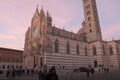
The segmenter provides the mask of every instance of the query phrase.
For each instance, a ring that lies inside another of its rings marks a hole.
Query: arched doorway
[[[36,63],[36,56],[34,56],[34,62],[33,67],[35,68],[37,64]]]
[[[44,66],[43,65],[43,59],[44,58],[40,57],[40,67]]]

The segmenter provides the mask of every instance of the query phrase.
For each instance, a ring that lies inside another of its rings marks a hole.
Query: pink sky
[[[53,18],[53,25],[54,23],[57,27],[62,28],[64,27],[67,30],[77,32],[81,27],[81,22],[82,22],[84,18],[83,13],[82,0],[1,0],[0,3],[0,47],[5,47],[19,49],[23,49],[24,47],[24,39],[25,33],[28,27],[29,26],[30,26],[31,19],[34,13],[36,8],[36,4],[39,3],[39,9],[41,9],[42,4],[43,6],[45,11],[49,11]],[[115,39],[119,39],[120,37],[120,14],[120,9],[119,11],[120,5],[119,6],[120,0],[96,0],[97,2],[98,11],[103,38],[105,40],[111,40],[113,36]]]

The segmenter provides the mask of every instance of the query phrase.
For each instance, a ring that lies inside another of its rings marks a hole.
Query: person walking
[[[10,70],[7,70],[6,77],[8,78],[10,74]]]
[[[107,70],[108,69],[104,68],[104,72],[106,75],[107,71]]]
[[[89,71],[88,67],[86,71],[87,79],[89,80],[89,74],[90,76]]]
[[[39,79],[40,80],[45,80],[45,78],[43,73],[40,69],[38,73]]]
[[[92,75],[92,79],[94,80],[94,71],[95,73],[93,66],[90,71]]]
[[[106,72],[109,73],[109,68],[108,69],[107,67]]]
[[[58,77],[57,73],[56,75],[56,71],[55,67],[51,67],[51,68],[47,74],[45,80],[59,80]]]
[[[45,78],[48,72],[47,69],[47,65],[44,65],[43,68],[43,72]]]

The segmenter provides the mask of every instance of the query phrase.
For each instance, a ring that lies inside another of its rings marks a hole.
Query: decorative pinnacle
[[[43,3],[42,5],[42,11],[43,9]]]
[[[39,5],[38,3],[37,6],[37,10],[39,6]]]

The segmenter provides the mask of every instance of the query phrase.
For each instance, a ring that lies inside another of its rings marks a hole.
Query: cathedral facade
[[[47,65],[48,67],[52,66],[56,66],[66,68],[72,68],[87,67],[90,65],[96,68],[99,67],[103,67],[112,68],[116,69],[120,67],[120,40],[104,41],[102,39],[101,29],[100,27],[98,14],[97,10],[96,1],[94,0],[83,0],[84,18],[84,20],[81,25],[82,25],[82,28],[76,33],[68,31],[67,31],[64,29],[57,28],[55,25],[53,27],[52,22],[52,18],[49,12],[44,12],[43,7],[39,12],[38,7],[37,7],[34,15],[31,21],[31,25],[28,29],[25,35],[24,55],[23,63],[25,67],[29,68],[42,67],[43,65]]]

